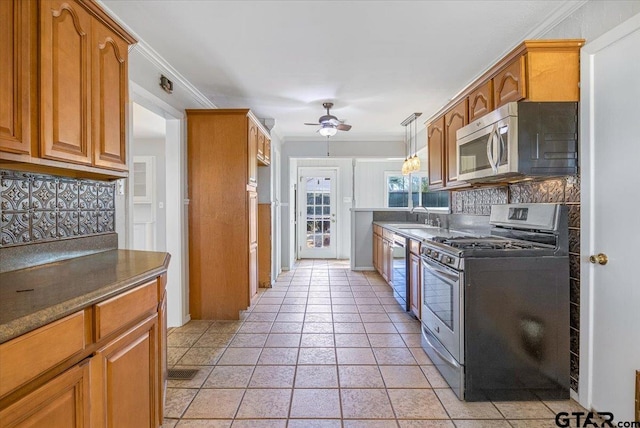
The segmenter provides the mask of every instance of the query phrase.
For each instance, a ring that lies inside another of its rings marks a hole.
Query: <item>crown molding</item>
[[[137,44],[133,46],[132,51],[137,51],[165,74],[169,75],[173,81],[179,84],[204,108],[218,108],[215,104],[199,90],[185,77],[148,44],[144,40],[101,0],[97,0],[97,3],[121,26],[138,40]]]

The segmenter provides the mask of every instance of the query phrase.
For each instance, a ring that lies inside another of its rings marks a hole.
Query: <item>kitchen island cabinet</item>
[[[169,254],[119,250],[111,250],[87,256],[0,274],[0,392],[0,427],[28,426],[67,427],[157,427],[161,425],[166,374],[166,273],[169,260]]]

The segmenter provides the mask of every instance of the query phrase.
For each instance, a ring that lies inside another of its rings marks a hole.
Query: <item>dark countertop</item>
[[[99,253],[8,272],[0,273],[0,343],[4,342],[130,289],[149,279],[166,272],[170,257],[169,253],[126,250],[111,250]]]

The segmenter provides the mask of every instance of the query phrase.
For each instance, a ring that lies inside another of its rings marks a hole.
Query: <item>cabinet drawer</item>
[[[96,335],[96,340],[99,340],[122,327],[146,315],[157,311],[158,300],[158,288],[157,279],[154,280],[108,300],[95,305]]]
[[[71,315],[0,345],[0,397],[57,365],[85,348],[85,315],[82,311]]]
[[[420,242],[412,239],[410,241],[410,252],[418,256],[420,255]]]
[[[378,225],[373,225],[373,231],[375,234],[382,235],[382,227]]]

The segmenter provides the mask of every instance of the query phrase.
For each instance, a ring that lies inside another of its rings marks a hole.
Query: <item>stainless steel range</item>
[[[556,399],[569,397],[569,273],[567,216],[566,207],[554,204],[512,204],[492,206],[490,219],[491,235],[474,236],[461,233],[451,233],[424,243],[422,247],[422,346],[459,398],[469,401],[500,400]]]

